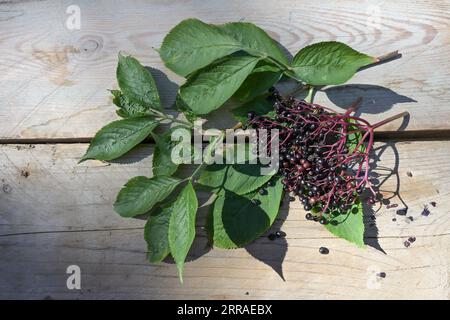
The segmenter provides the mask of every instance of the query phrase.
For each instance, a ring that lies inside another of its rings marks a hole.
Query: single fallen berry
[[[430,202],[430,204],[434,207],[436,207],[437,203],[434,201]]]
[[[323,254],[327,254],[329,253],[329,249],[325,247],[320,247],[319,249],[319,253]]]
[[[405,247],[409,247],[410,246],[410,242],[408,241],[404,241],[404,245]]]
[[[396,214],[399,215],[405,216],[407,213],[407,208],[402,208],[404,209],[400,209],[396,211]]]
[[[385,272],[381,272],[377,274],[378,277],[385,278],[386,277],[386,273]]]
[[[412,243],[416,241],[416,237],[412,236],[413,237],[409,237],[408,240],[411,244]]]
[[[286,233],[282,231],[277,231],[276,233],[275,231],[275,236],[278,238],[282,238],[286,237]]]

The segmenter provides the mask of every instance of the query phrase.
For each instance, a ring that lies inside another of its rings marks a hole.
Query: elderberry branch
[[[374,142],[374,129],[407,114],[402,113],[372,125],[364,119],[350,114],[355,111],[362,99],[357,99],[343,115],[328,108],[291,97],[282,97],[275,89],[271,95],[274,101],[275,116],[255,116],[254,112],[249,113],[248,126],[257,129],[277,129],[281,143],[279,145],[279,174],[283,176],[282,182],[285,190],[299,197],[303,204],[306,211],[313,210],[315,216],[320,218],[321,222],[326,223],[335,210],[345,211],[352,206],[366,187],[374,194],[369,200],[372,204],[376,199],[377,195],[369,180],[369,161]],[[313,94],[315,88],[311,87],[310,93]]]

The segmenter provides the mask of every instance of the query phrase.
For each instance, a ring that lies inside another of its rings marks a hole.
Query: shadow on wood
[[[363,98],[362,102],[355,114],[359,115],[363,113],[373,114],[382,113],[392,108],[395,104],[402,103],[414,103],[418,101],[408,97],[397,93],[390,89],[378,85],[358,84],[350,84],[346,85],[334,86],[323,90],[331,101],[338,106],[345,109],[352,105],[357,97],[361,97]]]
[[[390,204],[392,199],[397,198],[403,204],[403,208],[408,208],[408,206],[400,195],[400,190],[401,184],[400,177],[398,172],[400,163],[398,151],[394,142],[388,142],[372,150],[371,155],[372,161],[370,165],[370,179],[374,186],[374,189],[377,193],[384,194],[380,200],[378,208],[375,208],[364,201],[368,196],[369,191],[364,194],[363,206],[365,230],[364,239],[365,244],[374,248],[386,254],[386,253],[381,247],[378,240],[378,229],[376,223],[376,215],[382,208],[382,207]],[[378,163],[381,159],[382,155],[389,149],[392,150],[394,161],[391,167],[380,166]],[[393,184],[396,188],[393,190],[383,190],[383,185],[391,178],[396,180]]]
[[[280,276],[283,281],[285,281],[283,273],[283,265],[284,259],[287,253],[288,248],[288,244],[285,237],[276,238],[273,240],[269,240],[267,236],[264,236],[255,242],[247,246],[246,249],[248,253],[258,260],[269,266]],[[275,222],[266,234],[272,234],[280,230],[288,215],[288,208],[281,208],[277,219]]]
[[[169,79],[166,74],[158,69],[152,67],[146,66],[145,68],[150,72],[154,79],[160,95],[161,104],[164,109],[168,109],[174,104],[175,100],[178,91],[179,85]]]

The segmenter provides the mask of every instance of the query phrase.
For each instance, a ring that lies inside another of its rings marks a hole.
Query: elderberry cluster
[[[271,98],[274,104],[275,115],[267,116],[256,116],[252,111],[248,115],[248,126],[257,129],[279,129],[279,159],[280,163],[279,172],[283,177],[282,181],[285,190],[298,197],[303,204],[306,211],[312,211],[305,216],[311,220],[319,221],[323,224],[328,223],[328,215],[332,213],[346,212],[355,202],[359,194],[363,191],[367,178],[362,165],[367,159],[368,155],[360,145],[350,151],[347,143],[350,136],[362,130],[358,125],[350,121],[348,114],[338,114],[327,108],[290,97],[286,98],[282,97],[276,90],[271,89]]]

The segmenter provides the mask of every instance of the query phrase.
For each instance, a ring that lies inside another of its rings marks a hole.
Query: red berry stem
[[[410,114],[406,111],[404,112],[403,112],[388,118],[377,123],[372,126],[373,129],[375,129],[382,126],[399,118],[404,117]]]

